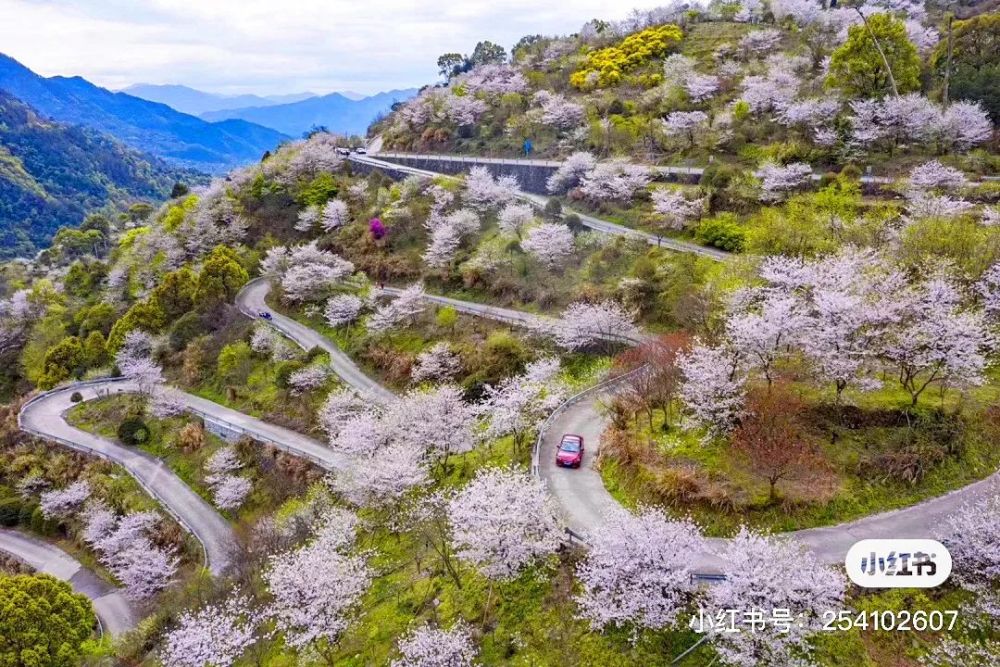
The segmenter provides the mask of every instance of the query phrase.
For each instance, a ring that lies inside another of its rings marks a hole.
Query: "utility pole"
[[[893,96],[897,98],[899,97],[898,89],[888,60],[878,40],[871,29],[867,19],[859,7],[854,7],[855,11],[859,14],[882,60],[887,72]]]
[[[952,65],[953,45],[953,32],[952,30],[954,18],[954,13],[950,11],[948,19],[947,54],[943,90],[943,106],[946,107],[949,105],[950,83],[950,78]]]

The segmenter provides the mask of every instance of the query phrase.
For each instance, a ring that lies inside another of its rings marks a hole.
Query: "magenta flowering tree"
[[[387,231],[382,221],[378,218],[372,218],[369,222],[369,231],[373,239],[378,240],[382,239],[386,234]]]

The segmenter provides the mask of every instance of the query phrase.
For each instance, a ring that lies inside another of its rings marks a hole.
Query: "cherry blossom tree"
[[[429,380],[439,381],[452,379],[461,371],[462,365],[460,357],[453,351],[450,344],[444,340],[435,344],[417,356],[416,361],[411,371],[412,380],[417,383]]]
[[[840,101],[836,99],[824,98],[810,98],[793,102],[778,111],[777,116],[778,123],[790,127],[805,127],[811,129],[832,125],[840,107]]]
[[[331,489],[345,497],[348,501],[360,506],[384,505],[398,502],[412,490],[427,485],[431,481],[424,448],[409,442],[390,442],[380,446],[367,455],[358,455],[352,458],[348,468],[333,475],[328,481]]]
[[[84,537],[98,553],[101,562],[122,584],[128,597],[138,600],[148,599],[169,585],[176,573],[178,560],[172,551],[154,545],[148,536],[148,532],[160,521],[159,515],[154,512],[142,512],[116,517],[103,504],[97,504],[88,509],[85,519]]]
[[[671,521],[661,511],[647,508],[635,514],[618,507],[610,513],[590,538],[590,550],[575,572],[583,590],[576,598],[582,618],[589,620],[595,630],[611,625],[659,630],[675,625],[679,615],[694,598],[696,591],[691,579],[691,566],[697,555],[705,550],[705,543],[697,527],[689,520]]]
[[[211,484],[213,496],[213,503],[219,508],[225,510],[235,510],[242,506],[252,489],[252,482],[248,478],[235,475],[225,475],[205,480]]]
[[[588,198],[596,202],[614,201],[621,202],[629,202],[634,196],[636,191],[646,187],[652,179],[652,174],[648,167],[636,164],[624,159],[615,159],[610,161],[599,163],[581,178],[580,191]]]
[[[61,489],[44,492],[40,497],[40,507],[46,519],[64,519],[76,513],[91,496],[91,488],[88,482],[84,480],[79,480]]]
[[[911,170],[908,180],[908,188],[922,191],[933,190],[939,190],[950,191],[964,187],[969,183],[960,170],[944,165],[937,160],[933,160],[922,164]]]
[[[766,163],[755,172],[755,176],[760,179],[762,192],[761,199],[765,201],[776,201],[781,199],[788,193],[800,188],[811,181],[812,169],[807,163],[794,163],[784,166],[773,163]]]
[[[343,294],[332,297],[328,300],[324,310],[324,316],[326,321],[330,326],[335,328],[343,326],[355,321],[359,316],[364,307],[365,303],[362,299],[356,296],[347,294]]]
[[[339,199],[331,199],[325,205],[322,213],[321,224],[324,230],[328,232],[341,227],[348,223],[350,219],[348,205],[343,201]]]
[[[331,368],[325,363],[313,363],[292,373],[288,378],[288,386],[290,387],[292,395],[299,395],[306,392],[313,391],[322,387],[328,382],[331,376]]]
[[[988,141],[993,135],[993,126],[988,114],[979,102],[958,101],[950,104],[943,112],[937,132],[943,143],[955,150],[963,151]]]
[[[756,113],[771,111],[779,111],[791,104],[797,95],[801,82],[796,74],[786,67],[776,66],[771,66],[765,75],[756,75],[746,76],[741,83],[742,88],[741,99],[747,103],[752,111]]]
[[[896,295],[898,323],[888,331],[881,350],[882,358],[897,367],[900,384],[911,396],[912,404],[916,405],[921,394],[932,384],[951,386],[976,386],[984,383],[984,373],[988,364],[986,353],[993,345],[992,338],[986,329],[983,313],[961,308],[959,289],[944,278],[936,277]]]
[[[285,246],[274,246],[268,250],[260,264],[261,275],[281,278],[290,265],[290,250]]]
[[[654,210],[663,218],[663,227],[673,230],[683,230],[691,222],[699,217],[704,209],[705,198],[690,200],[685,197],[682,191],[670,188],[662,188],[653,191],[652,196]]]
[[[314,300],[323,296],[332,288],[354,273],[354,265],[332,253],[317,249],[314,241],[307,245],[292,250],[289,261],[290,265],[281,278],[281,288],[286,299],[295,302]]]
[[[254,605],[248,596],[235,592],[220,603],[207,605],[196,611],[187,611],[181,614],[176,625],[168,632],[160,655],[165,667],[231,667],[257,639],[257,629],[264,619],[262,613]]]
[[[533,101],[541,107],[541,120],[543,124],[562,130],[570,129],[579,126],[585,117],[585,110],[583,106],[568,100],[562,95],[545,90],[539,90],[533,97]]]
[[[457,126],[466,126],[475,124],[483,114],[487,112],[489,108],[486,102],[471,95],[461,95],[452,94],[444,96],[444,107],[447,118]]]
[[[521,245],[526,252],[550,269],[554,269],[565,264],[574,251],[574,236],[566,225],[559,223],[542,223],[529,229],[525,238]]]
[[[711,635],[717,650],[726,663],[740,667],[783,666],[793,664],[809,651],[808,637],[822,628],[824,611],[842,608],[846,584],[843,576],[818,562],[815,556],[791,542],[770,538],[744,528],[727,542],[721,557],[725,564],[725,580],[708,588],[706,592],[707,613],[714,613],[730,609],[768,614],[773,609],[788,609],[790,614],[788,627],[775,623],[767,623],[752,632],[746,627],[737,632],[713,631]]]
[[[278,630],[283,632],[286,644],[297,649],[332,645],[348,626],[373,578],[373,573],[364,558],[326,549],[316,545],[308,545],[297,550],[273,557],[263,577],[273,598],[267,614],[275,621]]]
[[[950,637],[944,637],[927,655],[922,657],[920,664],[929,667],[980,667],[984,665],[994,665],[1000,662],[1000,642],[988,640],[982,644],[975,642],[963,642]]]
[[[312,230],[321,219],[321,212],[318,206],[309,206],[299,212],[297,220],[294,227],[297,231],[306,232]]]
[[[592,171],[598,162],[591,153],[582,151],[570,154],[551,175],[546,182],[546,187],[549,192],[554,193],[564,192],[580,183],[584,175]]]
[[[495,468],[488,468],[479,472],[447,505],[456,557],[473,565],[486,578],[498,580],[514,579],[525,568],[555,552],[560,543],[561,526],[556,508],[543,482],[523,473]]]
[[[822,13],[822,5],[816,0],[771,0],[769,5],[776,22],[781,23],[787,16],[800,26],[808,26],[820,21]]]
[[[392,661],[391,667],[472,667],[475,663],[477,651],[468,628],[464,624],[458,623],[450,630],[437,629],[426,625],[416,629],[399,641],[399,651],[402,657]]]
[[[677,362],[684,376],[680,391],[683,404],[693,421],[715,432],[727,432],[734,426],[743,408],[746,376],[740,372],[735,356],[732,352],[720,347],[713,347],[697,344],[689,352],[678,355]]]
[[[986,497],[964,504],[948,518],[942,536],[946,540],[953,562],[953,577],[964,587],[981,595],[997,595],[991,590],[1000,580],[1000,557],[995,546],[1000,542],[1000,525],[996,520],[1000,506],[1000,490],[994,488]]]
[[[464,88],[471,94],[482,93],[497,97],[512,93],[524,93],[528,88],[528,83],[521,71],[511,65],[503,63],[486,63],[477,66],[469,72],[462,75],[456,80],[455,84]]]
[[[318,422],[329,437],[335,437],[339,432],[342,424],[349,419],[363,414],[372,410],[371,402],[365,400],[351,389],[342,388],[330,393],[317,415]]]
[[[516,236],[520,238],[522,229],[529,225],[534,219],[534,211],[530,205],[524,204],[508,204],[498,213],[498,225],[502,232]]]
[[[425,294],[422,283],[415,283],[402,291],[397,298],[386,304],[379,306],[368,319],[366,324],[369,334],[378,334],[384,332],[393,327],[410,320],[426,310]]]
[[[480,218],[474,211],[462,209],[447,215],[432,214],[425,225],[429,229],[431,236],[429,245],[423,256],[426,262],[433,267],[443,267],[450,263],[462,241],[463,237],[478,230],[480,225]]]
[[[477,166],[471,168],[466,178],[463,199],[469,206],[476,210],[481,211],[498,208],[516,199],[520,188],[520,184],[515,176],[502,176],[495,179],[486,167]]]
[[[558,345],[569,350],[578,350],[604,342],[634,342],[639,340],[639,332],[635,322],[635,315],[613,300],[596,303],[578,302],[570,305],[563,313],[559,319],[551,322],[545,321],[539,325],[539,329],[552,336]]]
[[[560,366],[558,358],[543,358],[528,365],[523,374],[506,378],[497,385],[485,385],[482,413],[487,416],[486,436],[491,439],[511,435],[514,439],[515,449],[520,449],[528,433],[536,428],[541,421],[562,402],[566,394],[566,388],[557,378]]]
[[[990,317],[995,319],[1000,313],[1000,262],[994,264],[985,271],[979,282],[975,285],[975,289],[981,298],[985,313]]]
[[[337,152],[337,136],[324,132],[317,132],[304,141],[295,143],[287,147],[287,151],[293,153],[288,162],[283,172],[284,177],[289,182],[293,182],[301,178],[313,178],[321,173],[336,172],[342,165],[344,160]]]
[[[739,351],[741,357],[763,373],[769,385],[772,380],[772,368],[786,347],[796,343],[796,338],[809,323],[802,311],[798,300],[792,296],[781,292],[765,290],[748,290],[731,308],[726,325],[726,330],[734,349]]]
[[[708,116],[705,112],[699,111],[691,111],[687,112],[679,111],[668,114],[663,120],[663,125],[665,133],[669,136],[682,136],[686,138],[689,146],[693,146],[695,142],[696,133],[706,128],[708,123]]]
[[[747,57],[757,57],[772,53],[781,41],[783,35],[780,30],[767,28],[747,33],[740,41],[738,47],[741,52]]]

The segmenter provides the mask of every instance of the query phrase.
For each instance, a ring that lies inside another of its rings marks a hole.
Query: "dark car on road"
[[[579,468],[582,463],[584,452],[584,442],[582,436],[571,434],[564,434],[561,439],[556,456],[556,465],[562,467]]]
[[[272,318],[272,314],[267,311],[259,311],[259,316],[263,319],[267,320],[271,320]]]

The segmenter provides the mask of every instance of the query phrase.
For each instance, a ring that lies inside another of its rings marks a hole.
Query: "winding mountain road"
[[[135,627],[136,617],[128,601],[120,591],[107,583],[67,553],[51,544],[13,530],[0,529],[0,550],[27,565],[37,572],[51,575],[70,584],[75,592],[89,597],[105,632],[117,636]]]
[[[607,512],[619,504],[605,487],[600,474],[594,467],[606,422],[600,403],[614,393],[614,382],[607,388],[582,395],[561,407],[540,435],[536,474],[544,480],[563,511],[569,527],[583,537],[598,531]],[[848,549],[858,540],[870,538],[903,538],[934,537],[946,518],[965,504],[982,499],[1000,490],[1000,470],[989,477],[946,494],[917,504],[836,525],[793,531],[785,535],[812,551],[821,562],[832,564],[842,563]],[[542,316],[506,308],[499,308],[442,296],[426,295],[426,300],[450,306],[462,312],[531,327]],[[555,466],[554,456],[563,433],[573,433],[583,436],[586,446],[584,465],[578,469],[568,469]],[[699,555],[701,567],[716,568],[721,564],[714,552]],[[724,543],[723,538],[709,540],[716,549]],[[382,293],[399,294],[399,289],[383,288]]]
[[[240,310],[247,316],[269,324],[301,347],[306,350],[319,347],[329,354],[332,369],[344,382],[363,394],[371,397],[384,404],[393,401],[396,397],[394,393],[364,373],[347,354],[326,337],[293,319],[273,311],[266,303],[266,297],[272,287],[268,278],[258,278],[248,283],[239,293],[236,298],[236,303]],[[259,317],[259,313],[267,311],[271,316],[271,320],[264,320]]]
[[[564,207],[563,214],[576,214],[585,227],[603,233],[642,239],[649,244],[681,252],[697,254],[718,261],[723,261],[731,256],[727,252],[685,241],[657,235],[627,227]],[[433,178],[450,175],[378,159],[370,155],[360,155],[352,153],[348,159],[355,162],[380,169]],[[542,195],[519,192],[518,197],[535,207],[543,208],[550,198]]]

